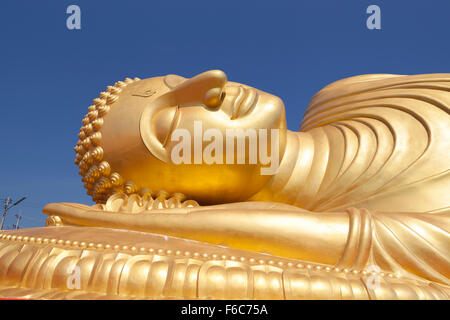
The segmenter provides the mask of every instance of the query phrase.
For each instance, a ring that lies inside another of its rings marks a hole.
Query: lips
[[[231,119],[233,120],[238,118],[244,116],[249,113],[254,106],[255,106],[258,99],[258,94],[256,90],[252,88],[246,88],[239,86],[237,90],[238,91],[232,103],[233,104],[232,113]]]

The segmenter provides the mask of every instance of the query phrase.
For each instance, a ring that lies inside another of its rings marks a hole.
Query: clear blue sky
[[[128,76],[143,78],[173,73],[189,77],[206,70],[220,68],[226,72],[230,80],[242,82],[279,96],[285,101],[289,129],[297,130],[311,95],[330,82],[353,75],[372,73],[389,73],[408,74],[450,72],[450,0],[418,1],[407,0],[373,1],[358,0],[234,1],[229,0],[213,1],[106,1],[94,0],[15,1],[1,0],[0,5],[0,103],[1,107],[0,142],[0,200],[10,196],[15,200],[24,195],[29,198],[9,212],[6,226],[14,223],[14,214],[22,212],[22,227],[43,226],[45,219],[41,209],[48,202],[75,202],[91,204],[90,198],[86,195],[74,164],[74,147],[82,119],[92,101],[104,87]],[[81,30],[71,31],[66,28],[66,9],[71,3],[81,7]],[[367,30],[366,25],[366,9],[371,3],[381,7],[381,30]]]

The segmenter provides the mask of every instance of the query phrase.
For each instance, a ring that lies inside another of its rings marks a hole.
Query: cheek
[[[231,121],[227,115],[221,110],[213,111],[207,110],[206,108],[199,106],[200,107],[186,107],[186,109],[180,109],[179,116],[176,126],[177,129],[185,129],[193,133],[194,130],[199,131],[199,130],[204,131],[208,129],[216,129],[224,133],[227,128],[236,128],[241,127],[239,123],[235,121]]]

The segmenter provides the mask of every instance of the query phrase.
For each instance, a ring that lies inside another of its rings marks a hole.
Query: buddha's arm
[[[206,207],[154,210],[135,214],[118,212],[113,213],[88,210],[68,204],[50,204],[44,210],[47,214],[58,215],[65,223],[128,229],[163,234],[253,251],[264,252],[274,255],[333,265],[343,268],[362,270],[369,265],[379,265],[383,270],[399,272],[409,271],[421,277],[447,284],[450,277],[450,238],[448,233],[450,222],[450,214],[394,213],[372,213],[364,209],[350,209],[345,212],[315,213],[289,206],[281,206],[277,204],[250,202]]]
[[[44,209],[44,213],[60,217],[64,224],[69,224],[127,229],[168,235],[238,248],[253,251],[264,252],[280,256],[330,264],[337,263],[344,250],[348,232],[348,213],[314,213],[294,207],[265,202],[246,202],[242,203],[189,208],[167,209],[160,209],[135,213],[94,211],[91,207],[72,204],[49,204]]]

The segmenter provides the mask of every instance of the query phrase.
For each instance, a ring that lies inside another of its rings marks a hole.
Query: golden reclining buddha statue
[[[72,203],[52,203],[43,208],[48,217],[45,227],[3,231],[0,235],[0,296],[37,299],[180,299],[449,299],[450,295],[450,116],[450,74],[401,75],[379,74],[356,76],[330,84],[316,94],[308,106],[299,132],[287,131],[284,104],[280,98],[240,83],[230,82],[221,70],[211,70],[190,78],[173,75],[143,79],[127,79],[110,86],[96,98],[82,122],[75,160],[87,192],[97,204],[91,206]],[[240,139],[229,134],[243,133]]]

